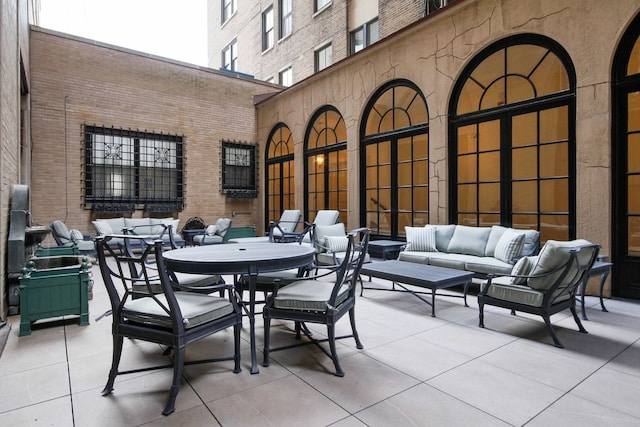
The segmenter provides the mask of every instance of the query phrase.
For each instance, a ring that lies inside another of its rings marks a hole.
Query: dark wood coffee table
[[[401,292],[408,292],[415,296],[432,307],[432,317],[435,317],[435,298],[437,290],[461,285],[465,287],[463,295],[440,294],[444,296],[464,298],[465,307],[468,307],[466,296],[473,277],[473,273],[465,271],[398,260],[389,260],[364,264],[359,274],[393,281],[391,289],[374,287],[366,287],[362,284],[360,296],[363,296],[364,289],[370,289]],[[414,291],[402,285],[403,284],[430,289],[431,302],[420,296],[423,294],[429,294],[429,292]]]

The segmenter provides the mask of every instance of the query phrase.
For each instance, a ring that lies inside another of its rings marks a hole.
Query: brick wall
[[[91,221],[95,216],[84,204],[82,185],[82,124],[183,135],[185,143],[185,209],[178,216],[185,222],[190,216],[201,216],[208,224],[235,211],[241,214],[232,218],[235,225],[256,225],[264,217],[257,212],[257,199],[229,199],[220,192],[220,140],[257,142],[253,96],[276,91],[275,87],[254,80],[232,77],[226,74],[195,66],[189,66],[107,45],[42,29],[34,29],[31,33],[33,104],[32,134],[34,151],[33,160],[32,212],[41,224],[47,224],[56,219],[62,220],[71,228],[76,228],[85,233],[95,234]],[[134,216],[145,216],[143,211],[135,211]]]

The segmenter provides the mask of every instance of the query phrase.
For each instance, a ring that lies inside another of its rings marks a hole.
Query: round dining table
[[[175,272],[199,274],[211,274],[246,275],[249,279],[249,304],[248,315],[250,323],[251,369],[252,374],[259,372],[256,357],[255,322],[256,279],[258,274],[305,267],[311,265],[314,259],[314,251],[313,247],[306,245],[286,243],[229,243],[223,244],[190,247],[163,252],[163,258],[167,268]]]

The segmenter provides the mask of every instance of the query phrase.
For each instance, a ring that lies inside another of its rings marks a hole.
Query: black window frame
[[[83,128],[84,148],[84,171],[83,182],[85,205],[145,204],[152,205],[172,205],[177,212],[184,207],[184,137],[180,135],[84,124]],[[151,159],[153,155],[153,162],[169,163],[170,167],[145,167],[145,162],[149,163]],[[123,176],[128,175],[130,180],[113,181],[113,173]],[[119,182],[122,186],[120,195],[116,194],[114,182]],[[145,182],[151,186],[151,190],[142,187]],[[108,173],[112,173],[112,179],[106,179]]]
[[[314,68],[315,72],[318,72],[329,67],[333,64],[333,46],[331,41],[315,50],[314,55]],[[320,65],[321,55],[325,60],[325,64],[322,68]],[[330,49],[331,60],[329,62],[327,59],[327,50]]]
[[[349,48],[350,50],[350,54],[354,54],[379,41],[379,18],[377,17],[370,21],[350,32],[350,44]],[[361,49],[356,50],[356,40],[355,42],[356,33],[360,32],[361,30],[363,34],[363,44]],[[374,23],[378,23],[378,28],[377,32],[378,38],[372,41],[371,39],[372,33],[371,28]]]
[[[242,143],[234,141],[228,141],[222,140],[221,145],[221,181],[222,191],[230,197],[239,198],[253,198],[257,197],[257,144]]]

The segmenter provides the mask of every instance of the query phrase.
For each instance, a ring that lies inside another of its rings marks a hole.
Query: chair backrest
[[[330,306],[336,307],[338,296],[344,294],[344,286],[348,287],[349,297],[355,297],[355,290],[362,266],[366,258],[371,231],[367,228],[359,228],[349,232],[346,237],[348,242],[344,258],[336,271],[336,280],[329,302]]]
[[[339,211],[335,210],[319,210],[316,214],[315,218],[313,222],[316,226],[327,226],[332,225],[337,223],[340,215]]]
[[[232,220],[228,218],[219,218],[216,222],[215,226],[216,230],[215,229],[215,234],[220,236],[224,238],[224,237],[230,228],[232,223]]]
[[[573,296],[596,260],[599,252],[600,246],[584,240],[578,240],[566,242],[558,242],[550,239],[541,250],[536,264],[530,274],[531,277],[527,280],[527,285],[532,288],[546,293],[549,300],[567,299],[568,296]]]
[[[277,223],[280,229],[285,232],[294,232],[297,226],[300,221],[301,215],[301,210],[284,210],[280,218]],[[277,229],[273,230],[276,235],[281,232]]]
[[[59,246],[63,246],[72,243],[72,240],[70,232],[67,226],[61,220],[57,220],[52,222],[50,226],[52,231],[52,236],[56,242]]]
[[[96,248],[102,278],[110,300],[114,324],[124,324],[128,320],[133,320],[142,328],[145,323],[153,323],[171,329],[174,333],[183,334],[186,327],[181,320],[183,317],[162,258],[162,240],[150,241],[136,235],[122,235],[112,236],[108,235],[96,237]],[[113,243],[116,239],[128,241],[125,247],[136,246],[143,246],[141,254],[134,254],[129,251],[120,251],[118,245]],[[107,262],[106,255],[114,260],[115,264]],[[160,286],[161,293],[157,293]]]

